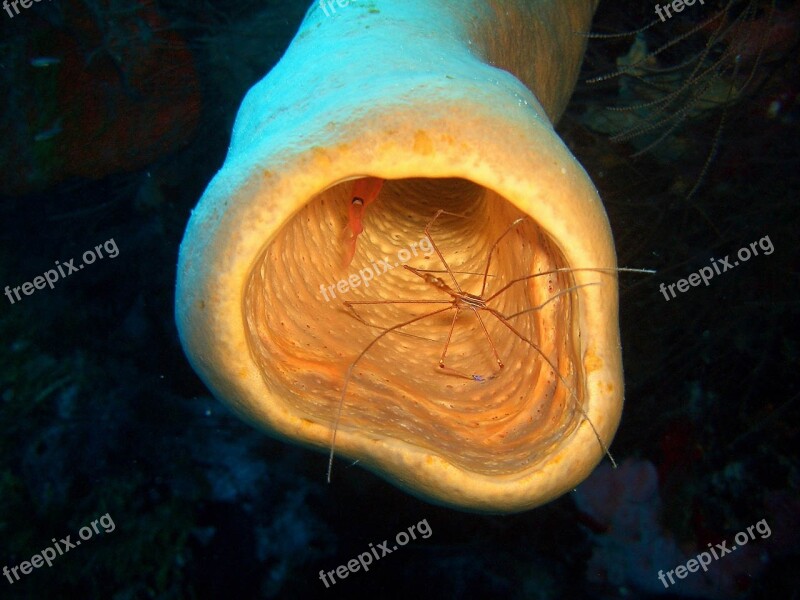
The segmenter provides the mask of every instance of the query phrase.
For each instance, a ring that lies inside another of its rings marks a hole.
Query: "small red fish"
[[[345,256],[344,267],[349,266],[353,259],[355,253],[357,238],[363,231],[363,219],[366,207],[377,199],[384,182],[384,179],[373,177],[365,177],[355,181],[352,194],[352,199],[349,207],[348,226],[350,230],[350,237],[345,240]]]

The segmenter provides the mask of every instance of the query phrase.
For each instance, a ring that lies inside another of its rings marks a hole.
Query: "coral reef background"
[[[800,112],[798,12],[791,2],[706,2],[634,35],[620,36],[656,20],[651,4],[628,0],[601,3],[593,31],[614,36],[590,39],[583,76],[559,131],[600,188],[614,231],[621,266],[657,269],[653,277],[621,276],[622,341],[626,373],[626,409],[612,451],[621,468],[602,467],[576,492],[528,513],[502,517],[470,515],[422,503],[358,468],[338,463],[334,485],[325,484],[325,456],[271,440],[225,411],[200,383],[180,351],[172,315],[177,250],[188,215],[225,154],[235,111],[244,93],[280,59],[307,7],[306,1],[152,1],[53,0],[1,18],[0,75],[7,101],[2,123],[0,194],[0,284],[14,287],[113,237],[120,252],[15,303],[0,299],[0,565],[14,566],[105,512],[117,526],[12,584],[0,577],[3,598],[306,598],[346,596],[484,598],[796,597],[800,522],[798,458],[800,343],[797,332],[800,263],[797,250]],[[656,575],[765,518],[773,534],[721,559],[712,579],[695,573],[665,590]],[[327,590],[318,576],[424,518],[434,532]],[[767,235],[776,248],[668,301],[657,286],[675,281]]]

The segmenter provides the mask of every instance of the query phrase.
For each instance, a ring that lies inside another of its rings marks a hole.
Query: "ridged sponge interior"
[[[489,475],[521,473],[543,459],[549,450],[580,423],[582,398],[578,330],[574,316],[579,299],[570,273],[552,273],[511,283],[516,279],[569,267],[556,245],[535,221],[495,192],[464,179],[412,178],[386,181],[376,202],[368,206],[353,262],[344,267],[345,241],[350,234],[347,223],[353,180],[341,182],[312,198],[269,240],[246,281],[244,313],[250,349],[269,390],[292,406],[293,413],[332,428],[341,402],[337,453],[347,454],[346,432],[357,431],[374,439],[398,439],[426,450],[468,471]],[[483,298],[506,322],[486,310],[461,309],[454,326],[455,309],[452,296],[401,266],[405,264],[429,272],[455,291],[458,287],[425,235],[425,228],[439,208],[462,216],[442,214],[428,230],[463,292]],[[493,253],[483,292],[484,274],[490,250],[500,237]],[[445,371],[438,366],[449,336]],[[386,330],[418,317],[423,317],[404,327]],[[343,396],[347,372],[353,364],[352,373]],[[344,301],[375,302],[345,306]],[[499,368],[494,350],[504,366]]]

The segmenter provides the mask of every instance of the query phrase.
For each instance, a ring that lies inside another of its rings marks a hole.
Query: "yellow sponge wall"
[[[589,30],[594,2],[378,1],[352,3],[327,16],[315,2],[281,62],[246,95],[237,117],[228,157],[194,210],[181,247],[176,295],[176,317],[182,342],[193,367],[219,399],[269,434],[327,452],[348,366],[381,330],[402,320],[400,307],[383,303],[370,309],[371,328],[345,311],[341,301],[448,298],[404,269],[397,268],[328,301],[319,291],[420,240],[426,223],[441,208],[470,218],[442,217],[430,232],[453,269],[466,273],[482,272],[491,244],[521,215],[527,219],[506,236],[493,257],[488,297],[503,282],[552,269],[616,267],[613,242],[603,206],[588,176],[554,132],[551,120],[561,115],[577,76],[586,38],[574,33]],[[586,477],[602,457],[617,428],[623,397],[616,276],[585,270],[533,278],[510,287],[491,304],[504,315],[548,303],[516,321],[537,348],[533,349],[487,312],[482,317],[506,367],[498,371],[481,327],[473,315],[460,316],[451,352],[453,364],[484,374],[483,383],[445,375],[436,369],[452,316],[424,320],[407,335],[389,333],[358,362],[342,406],[335,450],[423,499],[467,510],[507,513],[532,508],[565,493]],[[353,179],[369,175],[386,179],[378,200],[368,207],[353,264],[343,268],[344,238]],[[443,269],[435,254],[413,258],[417,268]],[[480,292],[480,277],[458,274],[472,293]],[[324,477],[326,460],[320,455],[320,478]]]

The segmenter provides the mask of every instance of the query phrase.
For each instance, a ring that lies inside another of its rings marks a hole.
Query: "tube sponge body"
[[[408,335],[388,334],[359,359],[343,401],[335,450],[414,494],[434,502],[473,511],[510,512],[535,507],[573,488],[598,464],[618,425],[623,402],[614,245],[603,206],[588,176],[555,133],[552,123],[563,111],[576,80],[585,43],[595,3],[574,1],[354,1],[328,15],[313,4],[284,58],[245,97],[236,120],[228,157],[192,213],[180,251],[175,314],[183,346],[195,370],[219,399],[273,436],[328,451],[347,369],[380,331],[400,322],[398,305],[374,305],[371,328],[344,309],[341,301],[441,298],[440,292],[402,268],[383,273],[369,286],[352,286],[345,297],[326,298],[319,292],[344,279],[422,238],[424,228],[438,208],[470,217],[439,219],[430,233],[453,269],[463,273],[483,272],[490,247],[517,217],[526,217],[496,248],[486,297],[514,278],[557,269],[600,268],[610,270],[560,272],[519,282],[491,302],[502,315],[544,304],[520,325],[531,346],[486,312],[482,317],[505,367],[498,371],[480,324],[472,314],[461,317],[447,359],[485,372],[484,383],[444,375],[436,369],[452,316],[428,319]],[[352,266],[342,268],[343,238],[354,179],[366,176],[385,179],[379,198],[368,208]],[[416,268],[443,269],[435,254],[416,257]]]

